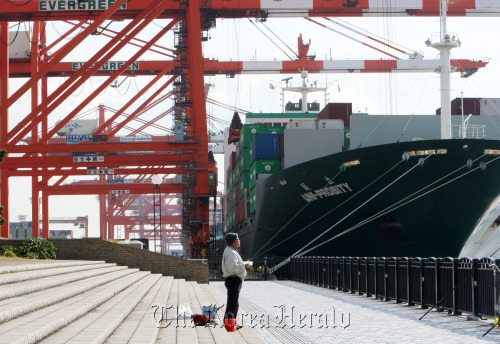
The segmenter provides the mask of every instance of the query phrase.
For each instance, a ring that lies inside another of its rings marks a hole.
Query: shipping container
[[[233,207],[233,203],[232,192],[228,192],[226,198],[226,204],[227,214],[229,214],[229,212]]]
[[[98,127],[98,119],[79,119],[77,120],[71,120],[60,129],[57,134],[61,136],[80,135],[90,135],[94,133]],[[57,120],[56,125],[61,122]]]
[[[258,174],[272,174],[280,171],[280,160],[278,159],[255,159],[252,164],[250,171],[254,176]]]
[[[284,134],[280,134],[282,135],[279,135],[280,148],[280,152],[279,154],[281,158],[283,157],[284,153]]]
[[[337,153],[342,152],[344,144],[344,130],[343,129],[312,129],[290,130],[285,130],[285,145],[284,164],[281,168],[285,169],[310,160],[326,156]]]
[[[350,126],[350,117],[352,114],[352,103],[328,103],[319,113],[317,117],[319,119],[335,119],[342,120],[345,126]]]
[[[317,119],[315,120],[290,120],[288,126],[287,124],[287,129],[342,129],[344,125],[343,120],[339,119]]]
[[[239,198],[240,198],[244,197],[245,193],[249,193],[248,192],[250,181],[250,173],[248,172],[244,172],[246,173],[241,174],[239,182],[239,190],[240,188]]]
[[[229,172],[229,176],[227,184],[229,186],[227,186],[230,191],[233,187],[234,183],[233,178],[234,173],[235,172],[231,171]]]
[[[237,147],[238,153],[244,148],[250,148],[252,144],[253,138],[256,134],[284,134],[284,127],[276,126],[268,126],[261,124],[255,123],[257,124],[246,124],[244,125],[241,133],[240,140]]]
[[[256,210],[256,189],[255,187],[250,190],[250,214],[254,214]]]
[[[240,168],[240,174],[241,174],[245,172],[249,172],[252,160],[250,152],[251,152],[251,148],[243,148],[239,155],[238,156],[238,164]]]
[[[231,152],[230,160],[230,164],[229,167],[230,171],[233,171],[236,165],[236,150],[235,152]]]
[[[227,220],[227,229],[229,230],[234,226],[233,217],[233,210],[232,208],[229,212],[229,214]]]
[[[244,221],[246,216],[246,208],[245,210],[246,204],[246,200],[242,199],[237,203],[236,212],[236,224],[238,224]]]
[[[477,98],[463,98],[463,103],[464,115],[468,116],[469,115],[481,115],[481,99]],[[451,101],[451,115],[455,115],[460,116],[462,115],[462,98],[456,98]],[[441,115],[441,108],[436,110],[436,115]]]
[[[255,187],[256,183],[256,177],[257,177],[255,169],[253,171],[252,168],[249,174],[249,188],[251,189]]]
[[[239,202],[239,201],[241,197],[240,192],[241,190],[239,184],[239,179],[235,186],[235,197],[236,203]]]
[[[256,134],[252,143],[252,147],[251,151],[252,157],[252,161],[256,159],[279,159],[280,155],[280,146],[279,135],[271,134]]]
[[[480,101],[480,113],[481,115],[492,116],[499,116],[500,114],[500,99],[498,98],[481,98]]]
[[[350,127],[344,127],[344,141],[343,150],[346,151],[350,149]]]

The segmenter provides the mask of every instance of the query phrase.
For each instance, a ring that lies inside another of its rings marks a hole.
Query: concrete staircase
[[[179,343],[263,343],[259,336],[248,327],[228,334],[222,325],[202,326],[194,326],[189,317],[178,317],[179,306],[189,306],[193,313],[201,313],[201,307],[216,304],[222,306],[225,302],[206,284],[201,284],[143,271],[98,261],[53,261],[44,263],[24,265],[0,266],[0,343]],[[222,308],[218,314],[222,318]]]

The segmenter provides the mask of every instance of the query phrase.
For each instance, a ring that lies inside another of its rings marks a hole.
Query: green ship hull
[[[238,230],[242,243],[241,252],[244,257],[267,257],[278,256],[287,257],[297,254],[305,254],[315,256],[339,256],[432,257],[457,256],[469,236],[494,199],[500,194],[500,140],[486,140],[460,139],[456,140],[435,140],[395,143],[352,150],[309,161],[281,171],[267,178],[260,189],[255,214],[246,218],[244,223]]]

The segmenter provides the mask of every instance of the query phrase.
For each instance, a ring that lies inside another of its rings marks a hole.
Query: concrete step
[[[104,267],[112,266],[116,266],[116,264],[113,264],[101,262],[97,264],[82,264],[66,266],[59,266],[55,268],[42,269],[34,270],[27,270],[19,272],[8,272],[0,273],[0,285],[4,285],[12,283],[17,283],[30,280],[37,279],[54,276],[67,274],[72,272],[76,272],[89,270],[96,269]]]
[[[86,291],[79,293],[39,310],[33,311],[23,316],[2,324],[0,327],[0,338],[10,343],[36,343],[66,326],[71,324],[93,310],[112,298],[135,283],[143,279],[147,276],[151,276],[149,272],[142,272],[135,270],[130,273],[110,279],[108,277],[107,282],[86,289]],[[109,327],[109,323],[99,323],[92,326],[93,329],[105,327]]]
[[[0,274],[14,273],[26,271],[31,271],[49,269],[59,268],[73,266],[100,264],[105,263],[104,261],[84,261],[78,260],[70,261],[66,260],[60,261],[47,260],[46,262],[38,261],[37,263],[27,264],[4,265],[0,266]]]
[[[185,288],[186,288],[185,280],[181,279],[174,279],[166,304],[166,312],[164,315],[164,319],[161,323],[158,329],[158,335],[155,343],[198,343],[196,332],[189,317],[185,318],[178,314],[181,307],[186,304]]]
[[[125,267],[114,267],[109,269],[118,270],[77,281],[68,284],[50,288],[0,301],[0,324],[18,317],[57,303],[107,283],[116,279],[120,278],[138,271],[137,269],[128,269]]]
[[[214,343],[238,344],[243,343],[261,343],[260,338],[249,329],[231,333],[226,332],[221,321],[217,326],[194,326],[189,313],[185,318],[179,311],[182,306],[189,307],[192,313],[202,313],[202,307],[214,304],[223,306],[223,300],[217,299],[209,286],[139,270],[102,262],[51,262],[40,264],[0,267],[0,300],[0,343],[43,343],[48,344],[71,343],[170,343],[184,344],[199,343],[205,344]],[[219,310],[221,320],[224,309]]]
[[[51,344],[73,342],[102,343],[114,332],[136,307],[145,296],[157,283],[162,275],[154,274],[137,281],[113,297],[75,321],[44,340],[40,343]]]
[[[123,343],[155,343],[161,323],[161,317],[164,311],[171,288],[174,280],[173,277],[163,276],[158,281],[150,290],[137,306],[106,341],[106,343],[120,344]]]
[[[23,274],[25,276],[19,276],[20,282],[2,285],[0,291],[0,301],[10,298],[27,294],[46,289],[63,285],[80,280],[101,275],[119,270],[123,270],[127,267],[117,267],[113,264],[98,264],[93,265],[56,269],[52,274],[51,270],[42,270],[47,277],[36,278],[36,274],[43,272],[41,271],[19,273],[19,275]],[[66,269],[66,273],[62,272]],[[29,277],[33,274],[33,278]]]

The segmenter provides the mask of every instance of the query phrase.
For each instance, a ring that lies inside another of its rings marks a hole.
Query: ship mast
[[[448,0],[440,0],[440,33],[435,42],[433,36],[433,41],[427,40],[426,44],[437,49],[440,53],[440,66],[437,71],[440,72],[441,100],[441,139],[448,139],[452,138],[451,123],[451,95],[450,76],[451,72],[450,59],[450,50],[459,46],[462,45],[454,33],[451,37],[447,32],[447,14]]]
[[[301,73],[302,82],[300,86],[294,86],[289,84],[289,80],[292,78],[283,79],[286,83],[285,86],[279,85],[282,91],[282,111],[285,112],[284,95],[285,91],[301,93],[301,111],[304,113],[308,112],[308,93],[314,92],[318,92],[320,91],[325,93],[325,99],[326,97],[326,92],[329,87],[319,87],[315,81],[314,85],[308,86],[307,84],[308,72],[304,70]]]

